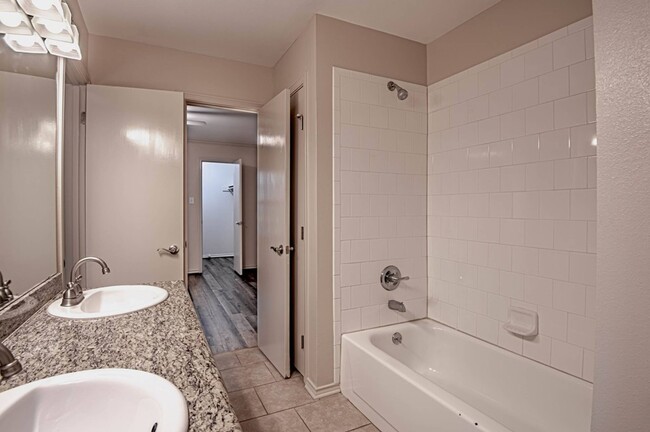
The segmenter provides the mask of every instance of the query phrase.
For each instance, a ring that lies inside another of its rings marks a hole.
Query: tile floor
[[[283,379],[257,347],[213,355],[220,371],[234,409],[245,432],[379,432],[377,428],[341,394],[337,394],[317,400],[312,398],[305,389],[302,376],[296,371],[290,379]]]

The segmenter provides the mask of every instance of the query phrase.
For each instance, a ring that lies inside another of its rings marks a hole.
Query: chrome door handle
[[[159,253],[167,253],[171,255],[175,255],[178,254],[179,250],[179,248],[177,245],[173,244],[167,248],[158,248],[157,251]]]
[[[284,249],[283,245],[281,245],[277,247],[273,246],[271,246],[270,249],[272,250],[280,256],[284,253]]]
[[[239,221],[234,224],[241,226],[242,225],[242,221]]]

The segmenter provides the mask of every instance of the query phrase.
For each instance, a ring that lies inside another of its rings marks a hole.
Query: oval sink
[[[0,393],[0,431],[31,432],[113,432],[117,431],[126,432],[188,432],[188,418],[187,403],[181,392],[166,379],[150,373],[126,369],[97,369],[56,376],[37,381]]]
[[[84,291],[84,298],[81,303],[75,306],[67,307],[61,307],[61,298],[54,301],[47,309],[48,313],[54,316],[71,319],[91,319],[125,314],[148,308],[164,301],[168,296],[168,292],[160,287],[145,285],[121,285],[98,288]]]

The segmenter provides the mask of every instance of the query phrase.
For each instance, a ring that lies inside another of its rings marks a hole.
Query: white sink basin
[[[47,309],[49,314],[59,317],[73,319],[92,319],[125,314],[148,308],[164,301],[168,296],[168,292],[160,287],[145,285],[121,285],[98,288],[84,291],[84,298],[81,303],[75,306],[67,307],[61,307],[61,298],[54,301]]]
[[[34,382],[0,393],[0,431],[25,432],[151,432],[157,422],[156,432],[188,432],[188,414],[186,400],[178,389],[170,382],[156,375],[140,371],[125,369],[97,369],[61,375]]]

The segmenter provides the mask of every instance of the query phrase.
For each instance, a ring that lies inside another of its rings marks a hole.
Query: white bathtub
[[[341,391],[383,432],[477,432],[588,432],[590,428],[592,384],[484,342],[428,319],[424,319],[345,335],[342,340]],[[396,331],[402,334],[402,343],[396,346],[392,341],[392,336]]]

